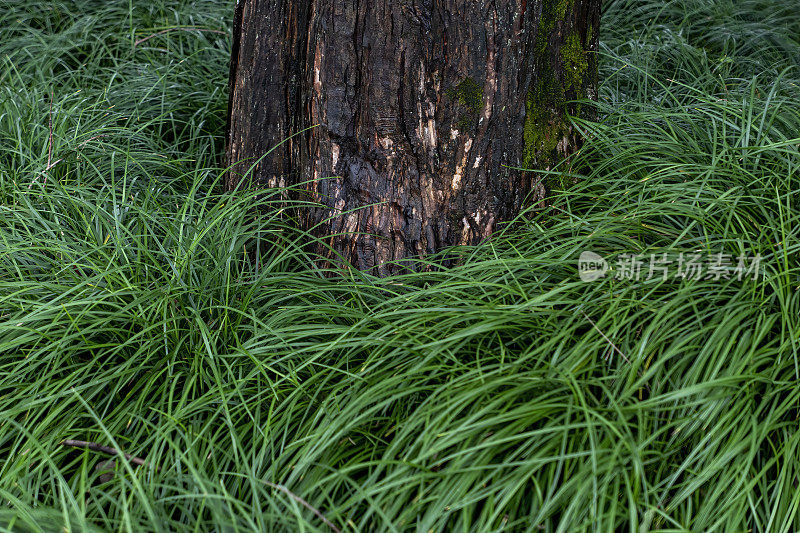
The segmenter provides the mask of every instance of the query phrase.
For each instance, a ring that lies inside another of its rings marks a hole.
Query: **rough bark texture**
[[[562,116],[570,100],[596,96],[598,30],[601,0],[239,0],[236,10],[227,155],[231,163],[240,162],[229,175],[228,186],[233,188],[256,160],[285,139],[307,127],[318,126],[280,145],[256,165],[251,176],[263,186],[302,184],[323,207],[303,212],[303,224],[330,235],[333,247],[355,266],[384,273],[397,269],[384,263],[436,251],[453,244],[474,244],[488,237],[500,223],[516,216],[531,191],[535,202],[544,196],[546,182],[535,173],[520,171],[513,167],[547,169],[577,148],[580,142]]]

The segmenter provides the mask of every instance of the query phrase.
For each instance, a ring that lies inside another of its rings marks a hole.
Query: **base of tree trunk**
[[[543,174],[518,170],[522,168],[549,170],[579,147],[580,140],[564,116],[582,111],[572,100],[596,97],[600,0],[481,0],[470,2],[451,0],[239,0],[235,22],[227,157],[234,166],[227,183],[233,188],[256,159],[305,127],[311,129],[285,142],[254,166],[251,178],[263,186],[300,184],[321,207],[302,211],[302,225],[328,237],[331,248],[356,267],[388,274],[401,267],[389,264],[410,257],[421,257],[453,245],[477,243],[489,237],[501,223],[514,219],[527,202],[542,201],[548,184]]]

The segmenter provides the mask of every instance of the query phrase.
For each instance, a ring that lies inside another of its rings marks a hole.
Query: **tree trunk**
[[[302,224],[328,236],[336,252],[359,268],[388,273],[399,267],[385,263],[425,255],[451,245],[474,244],[490,236],[497,226],[517,215],[527,197],[539,202],[544,197],[547,180],[516,168],[548,169],[579,147],[579,141],[563,114],[581,112],[571,100],[596,97],[598,32],[601,0],[239,0],[236,9],[228,135],[228,159],[235,164],[226,184],[233,189],[252,164],[280,142],[308,127],[316,126],[279,146],[254,167],[252,177],[261,186],[302,184],[323,207],[305,210]]]

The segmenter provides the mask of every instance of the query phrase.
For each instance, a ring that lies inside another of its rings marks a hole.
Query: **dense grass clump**
[[[800,531],[800,117],[800,22],[794,0],[616,0],[605,7],[598,121],[576,123],[590,139],[579,155],[556,171],[570,187],[554,192],[549,208],[530,211],[490,242],[464,251],[457,267],[381,280],[358,272],[322,273],[301,246],[307,239],[281,212],[251,208],[282,198],[279,190],[225,193],[220,186],[231,3],[210,1],[0,0],[0,502],[0,528],[16,531],[267,530],[342,531]],[[698,279],[646,275],[650,255],[675,259],[684,254],[761,257],[754,272]],[[613,268],[607,277],[589,284],[578,277],[577,256],[588,249],[605,257]],[[61,444],[66,438],[95,442],[131,453],[129,461]],[[640,279],[614,279],[627,253],[646,259]]]

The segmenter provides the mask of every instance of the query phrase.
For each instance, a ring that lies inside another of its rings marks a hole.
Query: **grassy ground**
[[[606,3],[602,49],[601,123],[583,124],[591,140],[571,169],[583,175],[544,212],[531,213],[489,244],[464,251],[463,265],[437,273],[381,280],[357,273],[323,277],[298,245],[305,237],[276,217],[247,218],[252,194],[225,195],[219,187],[228,51],[230,3],[207,0],[0,0],[0,502],[0,526],[17,531],[266,530],[318,531],[340,530],[495,531],[796,531],[800,529],[800,261],[800,21],[794,0],[619,0]],[[612,279],[583,283],[578,277],[577,258],[583,250],[595,250],[612,263],[623,254],[689,253],[761,256],[758,279]],[[147,463],[106,463],[108,455],[59,445],[65,438],[92,441],[123,449]]]

